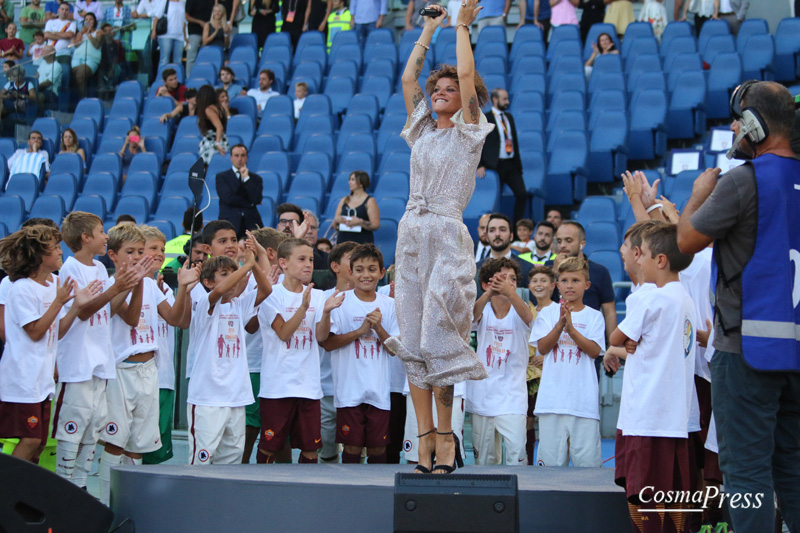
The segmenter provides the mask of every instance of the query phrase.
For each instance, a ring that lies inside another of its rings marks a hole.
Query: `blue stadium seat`
[[[164,149],[168,146],[171,140],[171,131],[169,123],[160,123],[159,118],[146,118],[142,119],[141,134],[147,141],[150,137],[155,137],[161,139],[164,144]]]
[[[230,170],[232,166],[230,154],[223,155],[218,153],[213,155],[206,172],[205,181],[209,188],[210,194],[213,197],[217,196],[216,187],[216,176],[223,171]],[[248,163],[250,163],[250,159],[248,159]]]
[[[296,148],[295,153],[300,154],[311,152],[320,152],[328,155],[333,162],[336,156],[336,151],[332,134],[320,133],[306,132],[309,133],[301,138],[300,142]]]
[[[494,75],[499,75],[505,77],[507,68],[506,63],[502,57],[496,56],[484,56],[478,61],[476,67],[481,76]],[[520,67],[520,70],[530,71],[526,66]],[[540,58],[529,58],[535,60]]]
[[[161,197],[157,208],[156,209],[152,219],[159,220],[167,220],[179,225],[175,226],[179,228],[182,223],[183,214],[191,205],[190,201],[183,197],[177,196]],[[201,207],[206,205],[205,201],[201,203]],[[209,221],[215,219],[203,217]]]
[[[342,155],[352,152],[358,152],[365,153],[371,156],[374,161],[377,157],[376,141],[372,133],[352,133],[343,138],[340,132],[337,145],[343,147],[336,152],[340,155],[340,160]],[[387,150],[391,152],[396,150]],[[407,143],[405,148],[408,149]]]
[[[107,215],[112,210],[116,200],[118,189],[117,182],[111,174],[106,172],[99,172],[89,176],[86,181],[81,194],[73,206],[73,210],[86,210],[77,208],[82,197],[91,195],[97,196],[103,199],[103,205]]]
[[[541,74],[545,75],[547,71],[544,58],[537,56],[520,56],[517,61],[513,65],[512,72]]]
[[[231,63],[243,63],[254,66],[257,65],[258,57],[255,47],[243,46],[231,50],[229,61]]]
[[[727,21],[721,19],[717,20],[712,19],[705,22],[710,22],[710,24],[703,23],[702,28],[698,36],[698,51],[703,55],[705,55],[707,46],[709,46],[712,39],[719,36],[730,36],[730,29]]]
[[[657,40],[651,37],[652,38],[637,38],[632,41],[633,42],[625,41],[623,48],[624,52],[620,55],[626,66],[625,72],[629,72],[629,65],[638,57],[642,55],[659,55],[659,48]],[[598,58],[605,56],[599,56]]]
[[[307,46],[326,46],[325,38],[324,38],[323,34],[318,31],[314,30],[310,30],[305,32],[301,35],[297,45],[297,50],[303,50]]]
[[[389,139],[393,135],[395,135],[402,130],[407,119],[406,115],[396,114],[397,115],[385,116],[379,128],[376,141],[378,153],[382,154]]]
[[[601,55],[596,58],[592,70],[592,77],[608,72],[614,72],[619,73],[623,72],[622,66],[622,62],[619,55],[605,54],[607,55]]]
[[[64,153],[57,155],[50,167],[50,174],[60,174],[65,173],[70,174],[79,180],[82,179],[84,171],[84,165],[83,160],[79,154],[71,153]]]
[[[317,199],[319,204],[324,197],[324,193],[327,188],[325,177],[318,172],[312,171],[299,171],[294,177],[288,191],[288,197],[309,197]]]
[[[359,170],[367,172],[372,177],[374,170],[374,156],[368,153],[362,152],[350,152],[342,155],[342,157],[337,167],[336,172],[338,173],[345,172],[349,175],[351,172]]]
[[[587,169],[589,173],[589,182],[612,182],[620,176],[627,168],[627,149],[628,125],[625,110],[609,110],[600,113],[591,134],[589,156]]]
[[[366,64],[366,68],[364,74],[364,78],[376,77],[378,76],[387,78],[392,86],[394,86],[397,66],[387,59],[374,59]]]
[[[543,113],[545,105],[542,93],[535,91],[523,91],[514,95],[514,98],[511,102],[509,110],[514,116],[524,111],[535,111]]]
[[[583,111],[565,110],[551,113],[546,130],[550,139],[548,143],[548,152],[552,152],[559,132],[567,130],[586,130],[586,117]]]
[[[262,184],[263,196],[272,199],[274,202],[279,203],[283,192],[283,184],[280,176],[274,172],[267,171],[259,173],[259,175],[262,179]]]
[[[270,116],[266,115],[262,118],[257,131],[257,135],[268,134],[278,136],[282,141],[284,146],[287,150],[291,148],[292,144],[294,129],[294,120],[292,116],[280,115],[274,115]],[[276,97],[270,99],[270,101],[274,100]]]
[[[52,195],[43,195],[36,198],[30,211],[28,218],[50,218],[60,225],[66,213],[65,203],[63,197]]]
[[[706,107],[708,118],[715,119],[729,118],[730,113],[729,104],[730,94],[743,78],[742,73],[742,64],[738,53],[719,53],[712,64],[708,78],[708,89],[706,97]],[[749,76],[743,79],[753,77]]]
[[[335,43],[331,50],[328,63],[331,67],[338,62],[344,61],[353,63],[359,72],[361,72],[362,62],[362,48],[357,44],[347,43],[337,47]],[[338,32],[337,37],[343,33],[344,32]]]
[[[456,42],[456,32],[452,26],[445,28],[441,28],[438,36],[436,40],[432,45],[434,53],[434,58],[436,63],[443,63],[443,59],[445,50],[448,46]]]
[[[483,214],[496,211],[499,204],[500,194],[500,185],[499,178],[496,172],[487,169],[484,179],[476,179],[476,185],[475,190],[463,214],[465,220],[474,218],[476,219],[483,215]],[[474,225],[468,225],[469,228]]]
[[[191,78],[198,78],[195,74],[195,68],[202,64],[206,64],[210,65],[215,69],[210,79],[216,82],[217,78],[217,73],[223,62],[223,52],[222,47],[215,45],[207,45],[205,46],[201,46],[197,53],[194,66],[189,76]]]
[[[402,138],[400,134],[392,135],[387,142],[385,149],[385,153],[400,152],[411,153],[411,149],[408,145],[406,140]],[[361,151],[359,150],[353,150],[354,146],[350,146],[353,142],[348,142],[345,151]]]
[[[512,70],[516,68],[516,66],[521,59],[525,57],[538,57],[544,59],[545,57],[545,45],[543,41],[523,41],[519,46],[514,45],[509,55],[509,61],[512,66]],[[519,29],[517,33],[519,35]]]
[[[549,81],[551,81],[559,76],[563,74],[584,74],[584,65],[580,58],[575,56],[564,56],[553,59],[549,64],[547,76]]]
[[[630,159],[651,159],[662,156],[666,151],[666,134],[667,102],[665,93],[659,90],[651,89],[639,91],[632,100],[630,108],[631,121],[630,122],[628,147]]]
[[[648,21],[644,21],[640,22],[635,22],[631,23],[626,27],[623,39],[623,48],[625,41],[645,37],[654,37],[652,26]]]
[[[131,98],[136,101],[137,105],[141,106],[143,98],[144,97],[142,88],[138,81],[132,81],[121,82],[118,86],[115,95],[114,100],[125,98]]]
[[[370,31],[365,43],[362,43],[365,49],[367,48],[376,46],[382,44],[394,44],[394,33],[388,28],[378,28]]]
[[[142,196],[147,200],[150,207],[155,204],[157,190],[156,187],[156,181],[150,173],[145,172],[128,174],[125,183],[122,188],[121,197],[132,196]]]
[[[404,171],[408,168],[410,172],[410,153],[404,152],[394,152],[390,153],[386,153],[381,160],[380,166],[377,174],[382,174],[388,171]]]
[[[306,196],[288,195],[286,202],[294,204],[298,206],[303,210],[308,210],[318,214],[319,210],[320,204],[320,199],[317,197]]]
[[[128,173],[130,174],[138,172],[148,172],[152,174],[155,179],[161,176],[161,164],[155,154],[151,153],[139,153],[134,156],[128,169]]]
[[[681,88],[672,93],[667,120],[668,137],[672,139],[689,139],[701,134],[706,131],[706,115],[705,111],[706,91],[706,85],[705,78],[702,72],[686,71],[679,75],[676,86]]]
[[[618,250],[610,251],[601,250],[593,253],[587,258],[591,261],[598,263],[604,266],[608,269],[612,282],[618,282],[623,281],[624,273],[620,254]]]
[[[697,44],[695,39],[690,36],[678,36],[665,44],[663,37],[660,52],[661,56],[664,60],[665,70],[673,57],[681,54],[697,52]]]
[[[318,114],[324,114],[331,115],[331,103],[329,98],[323,94],[314,94],[307,97],[300,114],[300,121],[302,121],[304,116]]]
[[[592,103],[589,108],[590,109],[589,124],[589,131],[593,130],[600,114],[605,111],[620,111],[626,114],[627,110],[625,95],[622,91],[612,90],[602,91],[595,94]]]
[[[320,175],[322,179],[322,191],[326,190],[329,182],[332,170],[332,158],[330,154],[318,152],[305,152],[301,158],[297,168],[297,174],[304,173],[316,173]],[[301,192],[304,190],[292,191],[295,185],[296,175],[292,182],[289,193],[296,192]],[[308,196],[315,196],[321,199],[321,195],[312,195],[308,189],[303,195]],[[315,192],[317,190],[311,189]]]
[[[678,77],[684,72],[689,71],[698,73],[702,73],[702,63],[698,54],[681,54],[675,58],[669,69],[665,70],[668,74],[667,79],[667,86],[670,93],[674,91],[678,85]]]
[[[73,174],[67,173],[56,173],[51,170],[47,183],[44,190],[44,195],[52,195],[59,196],[64,199],[65,208],[70,211],[77,195],[79,181]]]
[[[584,95],[578,90],[569,90],[565,89],[555,95],[549,108],[551,115],[557,111],[568,110],[578,110],[583,112],[585,109],[585,102]]]
[[[78,137],[79,138],[83,138],[87,140],[92,151],[97,141],[98,125],[93,119],[87,118],[74,118],[70,124],[69,127],[73,129]],[[60,142],[58,144],[60,147]]]
[[[107,213],[106,202],[102,196],[91,194],[82,195],[77,198],[72,209],[75,211],[82,211],[92,213],[105,220]],[[2,203],[5,198],[0,198],[0,221],[3,213],[7,211]]]
[[[508,48],[506,42],[492,41],[485,41],[477,45],[475,49],[475,59],[476,63],[488,57],[499,57],[505,66],[507,63]]]
[[[54,144],[58,144],[60,147],[60,134],[61,132],[59,124],[55,118],[41,117],[34,121],[31,129],[40,132],[44,139],[49,139]]]
[[[523,91],[535,91],[544,95],[546,92],[545,76],[538,74],[522,74],[516,73],[512,78],[509,90],[510,95],[515,98],[517,94]]]
[[[105,111],[102,102],[96,98],[83,98],[78,103],[75,109],[74,116],[76,118],[92,118],[101,130],[104,126],[104,117]]]
[[[21,225],[25,212],[25,206],[23,200],[19,197],[6,194],[0,197],[0,223],[4,224],[9,230],[14,231]]]
[[[246,33],[242,34],[238,33],[233,36],[230,45],[231,51],[241,47],[248,47],[257,50],[258,43],[256,34]]]
[[[348,77],[336,77],[329,79],[325,87],[324,93],[330,100],[333,113],[342,114],[349,106],[354,93],[354,80]]]
[[[635,99],[638,93],[644,90],[659,90],[666,94],[667,92],[667,84],[663,72],[642,72],[634,82],[632,79],[628,86],[631,93],[631,100]]]
[[[588,144],[584,130],[566,130],[559,133],[555,142],[549,162],[547,173],[547,204],[567,205],[577,201],[582,201],[586,195]]]
[[[586,232],[586,244],[583,251],[587,256],[597,251],[609,251],[618,252],[621,246],[619,232],[619,227],[614,219],[609,221],[599,221],[593,222],[588,225],[584,224]]]
[[[254,118],[246,115],[239,114],[232,117],[227,124],[227,130],[229,137],[238,137],[242,144],[243,144],[249,149],[252,144],[255,134],[255,123]],[[233,141],[231,145],[235,144]]]
[[[194,195],[188,184],[188,173],[180,172],[168,173],[158,194],[158,198],[175,197],[182,197],[191,203],[194,199]],[[207,202],[207,193],[203,189],[202,195],[201,206]],[[162,218],[159,214],[158,218]]]
[[[39,180],[37,175],[26,173],[21,173],[10,176],[4,195],[9,196],[17,196],[23,201],[24,209],[29,211],[39,192]]]
[[[16,141],[12,138],[0,138],[0,155],[5,156],[6,160],[11,157],[16,150],[17,146]]]
[[[295,71],[302,65],[305,63],[309,63],[316,64],[319,68],[321,77],[321,73],[326,71],[328,56],[327,51],[325,46],[318,46],[310,45],[305,47],[301,50],[297,50],[293,56],[292,65]]]
[[[581,44],[579,40],[563,40],[554,44],[550,43],[547,54],[547,59],[552,63],[568,57],[582,63],[581,54]]]
[[[534,153],[542,153],[545,151],[544,136],[544,130],[530,131],[519,130],[518,133],[518,141],[520,146],[524,146],[525,148],[521,150],[521,157],[524,159],[525,154]],[[524,163],[522,168],[525,168]]]
[[[113,118],[109,117],[106,121],[103,131],[103,136],[120,137],[126,137],[128,133],[134,125],[134,122],[127,118],[122,117],[118,118]]]
[[[360,114],[367,115],[371,120],[372,126],[377,125],[378,121],[378,116],[381,109],[380,102],[377,96],[373,94],[355,94],[352,99],[345,120],[349,116],[355,114]]]
[[[8,229],[5,224],[1,223],[0,224],[0,238],[4,238],[10,234],[9,230]]]
[[[176,140],[174,142],[170,151],[170,157],[174,157],[179,154],[191,154],[197,157],[199,150],[199,144],[201,141],[201,137],[192,135],[186,135],[181,137],[176,136]]]
[[[614,42],[616,49],[620,51],[621,44],[617,35],[616,27],[612,24],[606,23],[595,23],[590,28],[585,40],[583,51],[583,60],[587,61],[592,54],[592,43],[596,43],[598,38],[602,33],[606,33],[611,36]]]
[[[273,46],[291,46],[291,41],[290,36],[286,33],[275,33],[268,35],[264,45],[264,51]]]
[[[296,146],[303,134],[309,134],[322,133],[333,134],[334,128],[334,120],[331,115],[320,114],[307,116],[301,123],[300,122],[295,130],[293,142]]]
[[[392,84],[386,78],[380,77],[374,77],[370,78],[365,78],[361,86],[360,94],[373,95],[377,98],[381,112],[385,107],[389,97],[392,93]]]
[[[563,74],[552,80],[548,89],[548,98],[552,106],[558,97],[565,92],[577,92],[581,94],[581,99],[585,101],[586,89],[585,76],[582,74]]]
[[[121,160],[118,154],[100,154],[95,157],[90,168],[89,175],[92,175],[101,172],[106,172],[111,174],[114,178],[117,185],[121,184]]]
[[[255,121],[258,116],[258,111],[256,102],[254,97],[240,95],[233,98],[230,102],[230,107],[237,110],[239,114],[247,116],[251,118]]]
[[[736,47],[732,35],[717,35],[709,39],[702,53],[702,58],[705,63],[712,64],[714,59],[719,53],[736,52]]]
[[[133,123],[137,123],[139,114],[139,104],[132,98],[120,98],[118,97],[114,99],[109,115],[109,119],[125,119]]]
[[[399,197],[386,197],[378,201],[377,201],[381,217],[381,223],[385,220],[392,220],[398,223],[405,213],[407,200]]]
[[[337,214],[336,209],[340,200],[350,194],[349,183],[350,172],[339,172],[335,174],[328,192],[328,200],[324,211],[323,212],[324,218],[333,218]]]
[[[643,54],[637,56],[633,60],[626,63],[626,76],[628,83],[628,87],[631,92],[636,88],[636,84],[639,77],[643,72],[654,72],[663,73],[660,58],[655,54]]]
[[[263,134],[255,138],[250,150],[251,154],[255,156],[271,151],[285,151],[281,138],[275,135]]]
[[[262,199],[262,203],[257,206],[257,209],[260,215],[261,215],[262,221],[265,227],[274,227],[275,223],[275,207],[274,202],[269,198],[265,197]]]
[[[398,59],[397,46],[393,43],[380,43],[373,46],[367,46],[364,50],[364,69],[365,71],[368,64],[379,59],[388,60],[392,66],[392,70],[397,68]]]
[[[270,98],[267,102],[263,111],[263,116],[265,117],[277,115],[291,117],[293,120],[293,101],[288,95],[278,95]]]
[[[775,50],[773,37],[769,34],[758,34],[749,38],[742,56],[742,79],[753,79],[769,81],[774,79],[774,70],[772,66]]]
[[[409,195],[409,179],[408,174],[400,172],[388,172],[381,175],[375,188],[374,195],[376,202],[386,198],[395,197],[407,200]]]
[[[151,220],[146,223],[149,225],[155,227],[161,231],[164,235],[167,240],[170,240],[174,238],[176,233],[175,226],[172,221],[166,220]]]
[[[184,154],[179,154],[172,158],[167,169],[166,174],[168,176],[175,173],[185,173],[188,180],[188,172],[192,165],[194,165],[197,159],[197,155],[182,153]]]
[[[778,81],[793,81],[797,78],[798,68],[798,52],[800,52],[800,18],[784,18],[778,25],[775,37],[775,55],[773,65],[775,69],[775,79]]]
[[[288,154],[281,152],[268,152],[262,155],[256,166],[256,173],[260,174],[264,171],[273,172],[279,175],[281,179],[282,187],[284,189],[288,187],[289,179],[289,163]]]
[[[551,46],[563,40],[580,41],[580,34],[578,26],[566,24],[553,28],[551,34],[549,41],[549,45]]]
[[[488,74],[482,77],[487,87],[491,87],[490,91],[499,88],[504,90],[508,90],[509,88],[508,80],[504,74]]]
[[[287,71],[291,68],[292,54],[291,45],[282,45],[266,46],[266,44],[262,51],[258,72],[264,68],[269,68],[264,65],[268,62],[274,62],[282,64],[284,69]]]
[[[342,77],[348,78],[352,80],[354,84],[358,81],[359,74],[359,70],[354,62],[346,61],[339,61],[332,64],[328,73],[328,82],[335,78]]]
[[[769,34],[769,28],[766,20],[762,19],[747,19],[742,22],[736,36],[736,42],[737,50],[740,55],[744,54],[746,47],[747,40],[754,35]]]
[[[160,118],[163,114],[172,112],[175,108],[174,100],[170,97],[157,97],[148,99],[145,104],[143,114],[143,119],[154,118]]]
[[[384,267],[394,265],[397,239],[397,223],[393,220],[382,220],[379,229],[375,231],[374,238],[374,243],[381,251],[383,258]]]

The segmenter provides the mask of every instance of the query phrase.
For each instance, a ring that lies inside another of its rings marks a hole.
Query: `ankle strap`
[[[453,430],[446,432],[439,432],[437,429],[436,434],[439,435],[449,435],[453,434],[454,436],[454,432]]]
[[[435,430],[435,428],[416,436],[418,437],[416,438],[420,438],[428,435],[434,432]]]

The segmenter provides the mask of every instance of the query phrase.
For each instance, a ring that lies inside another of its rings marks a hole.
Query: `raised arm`
[[[432,5],[427,8],[435,9],[439,11],[440,15],[434,18],[426,17],[422,32],[419,39],[413,47],[405,69],[401,78],[404,98],[409,119],[405,125],[408,127],[412,113],[418,104],[424,99],[424,95],[418,82],[424,63],[426,54],[430,47],[431,40],[434,32],[446,17],[446,12],[443,7],[436,5]]]
[[[456,26],[455,26],[457,38],[456,43],[457,71],[462,102],[462,109],[464,121],[470,124],[478,124],[481,115],[480,106],[475,87],[475,65],[470,36],[470,26],[482,8],[477,6],[478,0],[468,0],[461,8],[458,13]]]

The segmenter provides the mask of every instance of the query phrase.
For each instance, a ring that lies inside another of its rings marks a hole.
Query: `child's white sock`
[[[82,488],[86,486],[87,478],[91,470],[95,454],[96,445],[92,443],[90,444],[81,444],[78,453],[74,471],[73,470],[72,480],[75,485]]]
[[[115,455],[104,450],[101,456],[101,460],[99,469],[100,491],[100,501],[108,506],[110,502],[110,471],[113,466],[120,465],[122,459],[121,455]]]
[[[57,451],[56,474],[67,480],[72,480],[74,470],[79,450],[79,444],[70,442],[58,441],[56,451]]]

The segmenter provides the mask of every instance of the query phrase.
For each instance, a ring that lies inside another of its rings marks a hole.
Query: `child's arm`
[[[137,273],[133,270],[128,270],[123,267],[117,273],[114,284],[105,291],[100,293],[78,311],[77,318],[81,320],[87,320],[91,317],[117,296],[124,293],[125,295],[133,289],[138,281]],[[76,303],[77,301],[77,292],[76,294]]]
[[[325,302],[321,319],[316,325],[315,330],[317,341],[320,345],[328,338],[330,334],[331,318],[330,314],[333,309],[340,307],[343,302],[344,297],[344,293],[340,293],[337,289]]]
[[[246,247],[252,248],[256,256],[257,263],[261,268],[265,274],[271,272],[272,268],[265,249],[263,247],[252,235],[249,230],[245,232],[247,236]]]
[[[270,264],[266,255],[266,251],[248,232],[249,238],[246,242],[246,250],[251,251],[257,260],[254,264],[252,271],[257,285],[257,294],[255,306],[260,304],[272,293],[272,285],[265,273],[271,270]]]
[[[138,281],[131,293],[131,299],[130,303],[126,302],[127,295],[123,293],[112,299],[112,316],[117,313],[123,321],[129,326],[134,327],[138,325],[140,317],[142,302],[143,279],[152,266],[153,261],[152,257],[147,256],[138,263],[132,270],[136,272]]]
[[[481,321],[484,308],[490,302],[491,298],[494,294],[491,285],[488,290],[483,293],[476,301],[473,309],[474,323],[477,323]]]
[[[502,278],[496,275],[491,281],[491,288],[493,292],[499,293],[505,296],[509,299],[512,306],[522,320],[529,326],[533,320],[533,314],[528,306],[516,292],[516,284],[507,278]]]
[[[289,320],[285,321],[281,315],[277,314],[271,325],[271,326],[281,341],[285,342],[290,339],[302,322],[310,305],[310,294],[314,284],[310,283],[304,291],[301,305]]]
[[[58,316],[63,305],[73,298],[74,282],[68,277],[62,286],[60,279],[57,280],[57,289],[56,296],[53,302],[44,314],[38,319],[28,323],[22,326],[23,329],[34,342],[40,341],[46,334],[48,330]]]
[[[209,294],[209,316],[213,311],[214,307],[218,301],[222,298],[225,293],[242,281],[255,264],[255,259],[252,253],[248,253],[245,264],[234,272],[215,285],[214,289]]]
[[[361,326],[357,329],[345,334],[330,334],[327,338],[321,345],[327,351],[331,352],[355,342],[355,340],[368,333],[371,328],[371,324],[366,317]]]
[[[175,299],[174,305],[170,306],[170,304],[165,300],[158,304],[158,312],[170,326],[177,327],[181,327],[184,325],[186,316],[186,308],[191,306],[186,305],[188,298],[187,286],[200,276],[200,269],[199,265],[189,269],[189,260],[187,259],[182,267],[179,269],[177,277],[178,281],[178,290]]]
[[[543,355],[548,353],[556,346],[557,342],[565,328],[565,322],[563,308],[562,310],[560,318],[551,331],[545,336],[540,339],[537,344],[538,349],[538,353]]]
[[[575,342],[579,349],[592,358],[597,358],[602,350],[600,346],[595,342],[586,338],[573,326],[571,318],[571,313],[566,304],[562,304],[562,308],[566,309],[565,318],[566,322],[564,330]]]
[[[63,338],[71,327],[76,317],[79,317],[85,307],[93,302],[97,295],[102,295],[103,282],[100,280],[94,280],[82,289],[76,289],[73,303],[66,315],[59,321],[59,339]]]

